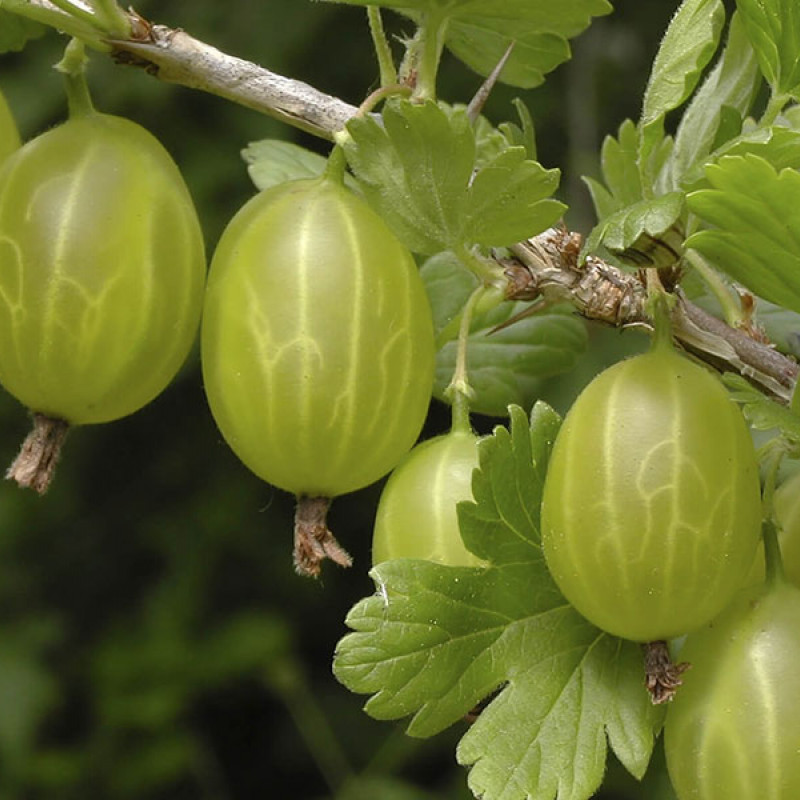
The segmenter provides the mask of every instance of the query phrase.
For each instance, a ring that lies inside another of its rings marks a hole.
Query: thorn
[[[480,115],[487,100],[510,56],[515,45],[513,40],[509,45],[501,59],[492,71],[487,77],[470,102],[467,108],[467,114],[470,121],[474,124]]]

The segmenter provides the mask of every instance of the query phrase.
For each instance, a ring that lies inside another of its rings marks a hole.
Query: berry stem
[[[658,705],[672,700],[682,682],[680,675],[692,666],[687,662],[673,663],[667,643],[662,640],[647,643],[643,645],[645,668],[645,685],[649,693],[653,704]]]
[[[6,473],[6,478],[15,480],[21,488],[32,488],[40,494],[44,494],[52,481],[65,437],[69,429],[68,423],[63,420],[52,418],[43,414],[33,413],[34,426],[24,441],[20,451]]]
[[[85,77],[86,66],[88,61],[83,43],[78,39],[72,38],[68,44],[61,60],[54,66],[64,77],[70,117],[74,118],[86,116],[95,112]]]
[[[343,567],[352,566],[352,560],[348,553],[341,547],[328,527],[326,517],[332,499],[325,497],[300,496],[297,500],[294,529],[294,562],[296,571],[302,576],[318,578],[320,574],[322,563],[326,558]]]

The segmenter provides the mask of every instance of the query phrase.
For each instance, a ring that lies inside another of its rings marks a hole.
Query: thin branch
[[[516,260],[503,263],[509,282],[508,298],[515,300],[534,300],[542,296],[547,302],[569,302],[586,318],[617,326],[651,326],[645,307],[646,294],[644,285],[637,274],[626,273],[598,258],[590,256],[580,265],[581,235],[552,227],[536,237],[511,247]],[[765,393],[784,403],[789,403],[798,374],[798,364],[769,345],[755,339],[742,330],[730,327],[679,294],[680,300],[673,314],[673,329],[676,339],[697,357],[720,370],[737,372],[747,378]]]
[[[331,139],[357,111],[355,107],[299,81],[281,76],[252,63],[226,54],[192,37],[187,33],[160,25],[140,26],[140,40],[111,40],[112,55],[117,61],[142,66],[163,81],[175,83],[214,94],[269,115],[323,138]]]
[[[193,37],[181,30],[151,23],[132,11],[128,13],[133,34],[127,39],[105,39],[116,62],[140,67],[161,80],[208,92],[278,119],[329,141],[356,112],[356,107],[316,89],[303,82],[284,77],[248,61],[227,54]],[[38,11],[63,16],[67,22],[70,18],[47,0],[26,0],[32,17]]]

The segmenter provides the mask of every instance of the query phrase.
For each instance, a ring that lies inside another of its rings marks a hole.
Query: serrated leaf
[[[42,36],[47,29],[45,26],[0,8],[0,53],[22,50],[29,40]]]
[[[762,72],[775,91],[797,95],[800,90],[800,5],[794,0],[737,0],[737,6],[742,16],[748,35],[757,55]]]
[[[570,647],[551,655],[551,660],[542,661],[533,657],[511,685],[491,704],[490,713],[483,713],[461,741],[457,751],[458,762],[471,767],[468,783],[475,796],[495,800],[550,800],[585,800],[596,791],[605,769],[607,745],[603,729],[616,753],[615,741],[629,762],[624,765],[639,779],[644,773],[652,746],[652,730],[641,731],[635,742],[627,740],[641,713],[648,710],[641,705],[641,653],[639,647],[602,634],[589,639],[578,621],[571,630],[569,613],[565,608],[562,614],[555,610],[547,632],[565,641],[574,636]],[[536,775],[535,790],[527,782]],[[553,680],[554,671],[565,679]],[[542,721],[532,726],[531,719]]]
[[[556,5],[550,0],[456,0],[452,2],[440,0],[331,0],[356,5],[378,5],[399,10],[419,21],[423,12],[432,13],[438,18],[446,21],[445,45],[463,62],[480,74],[486,76],[493,70],[513,40],[514,48],[499,81],[522,88],[531,88],[541,84],[546,74],[570,57],[568,39],[577,35],[590,25],[592,17],[610,13],[613,7],[605,0],[562,0]]]
[[[650,158],[663,135],[663,121],[666,114],[681,105],[695,88],[703,70],[716,51],[725,19],[725,12],[722,0],[684,0],[670,23],[657,53],[645,93],[640,124],[642,138],[639,157],[640,169],[644,176],[657,174],[652,169]]]
[[[686,246],[695,248],[719,267],[756,294],[789,309],[800,312],[800,173],[786,168],[779,173],[763,158],[753,155],[723,157],[717,164],[707,167],[706,174],[712,188],[694,192],[687,196],[688,209],[715,228],[698,231],[686,241]]]
[[[469,187],[465,211],[464,229],[461,238],[486,247],[498,247],[510,245],[532,236],[556,223],[567,209],[564,204],[550,198],[558,187],[560,172],[554,169],[546,170],[536,162],[528,160],[524,147],[510,147],[477,171]]]
[[[631,260],[636,261],[633,251],[640,254],[644,263],[645,258],[654,264],[662,259],[655,259],[655,254],[661,246],[670,251],[669,255],[674,261],[678,253],[678,245],[672,246],[672,236],[664,236],[680,218],[683,210],[684,196],[682,192],[671,192],[662,196],[647,200],[643,200],[614,213],[602,221],[593,229],[585,244],[585,252],[596,252],[601,245],[618,254],[624,254],[631,250]]]
[[[564,206],[549,198],[557,185],[558,171],[544,169],[534,161],[526,160],[524,148],[506,147],[477,169],[478,153],[474,131],[464,108],[446,110],[431,101],[421,104],[400,101],[387,104],[383,114],[383,126],[373,118],[356,119],[347,124],[352,138],[344,145],[347,158],[367,198],[410,249],[426,255],[475,244],[487,246],[507,245],[534,235],[549,226],[561,216]],[[498,148],[500,136],[491,138],[491,147]],[[489,137],[482,135],[483,148]]]
[[[542,557],[539,523],[539,513],[549,457],[560,426],[560,418],[549,406],[540,402],[533,407],[529,424],[524,411],[518,406],[509,406],[510,427],[497,426],[491,437],[482,439],[479,445],[479,469],[473,473],[472,488],[474,502],[459,503],[458,514],[463,540],[468,549],[485,561],[498,566],[506,566],[533,561],[539,563]],[[547,583],[553,582],[548,576]]]
[[[605,186],[590,178],[584,178],[591,192],[598,220],[602,220],[614,212],[631,205],[642,199],[642,186],[638,165],[639,133],[634,123],[630,120],[625,120],[620,126],[617,137],[606,135],[601,150],[601,169]]]
[[[257,188],[263,190],[290,180],[318,177],[323,173],[327,164],[327,158],[293,143],[281,140],[268,139],[249,144],[241,153],[242,157],[247,164],[248,174]]]
[[[528,308],[530,304],[505,302],[488,312],[476,315],[472,323],[467,348],[469,382],[475,393],[469,404],[474,412],[499,417],[506,416],[509,404],[530,408],[540,394],[543,379],[570,370],[587,346],[587,335],[585,325],[568,306],[557,306],[525,318],[499,331],[491,332]],[[457,318],[477,282],[453,254],[446,252],[428,259],[421,270],[433,311],[437,334]],[[447,341],[437,351],[434,395],[443,400],[455,368],[457,349],[457,341]]]
[[[800,169],[800,131],[781,126],[772,126],[748,131],[729,141],[709,156],[705,165],[698,165],[687,173],[683,181],[684,188],[688,191],[707,187],[706,167],[717,162],[725,156],[742,156],[750,154],[761,157],[779,171],[785,168]]]
[[[366,197],[405,244],[413,251],[424,254],[433,254],[457,244],[462,225],[468,187],[476,157],[474,134],[465,111],[457,109],[448,114],[431,101],[417,105],[405,102],[388,103],[383,112],[383,125],[369,117],[351,120],[347,127],[351,137],[344,148],[349,163]]]
[[[537,148],[534,122],[528,109],[521,99],[514,97],[513,104],[518,114],[520,121],[519,125],[510,122],[502,123],[498,126],[499,131],[504,135],[509,145],[514,146],[521,146],[525,148],[527,158],[534,161],[537,159]]]
[[[686,173],[705,158],[710,152],[738,134],[742,119],[749,111],[761,81],[755,54],[744,31],[739,13],[733,15],[725,49],[718,63],[693,98],[686,110],[677,129],[674,147],[670,161],[672,188],[677,188]]]
[[[487,800],[588,800],[602,781],[608,744],[634,776],[644,773],[664,711],[651,705],[643,684],[640,646],[610,637],[591,626],[566,604],[549,577],[539,543],[539,506],[547,459],[558,427],[557,415],[541,403],[532,412],[530,427],[521,409],[511,409],[511,430],[499,429],[480,445],[480,467],[473,479],[474,504],[460,504],[459,517],[465,542],[493,563],[489,568],[452,568],[415,560],[386,561],[372,571],[378,593],[358,603],[347,619],[353,631],[339,643],[333,671],[351,691],[373,694],[365,709],[378,719],[394,719],[413,714],[408,731],[413,736],[430,736],[457,721],[480,701],[499,690],[459,745],[458,761],[472,766],[469,782],[473,792]]]
[[[759,391],[740,375],[732,373],[725,373],[722,377],[723,381],[730,390],[732,398],[741,405],[744,415],[755,429],[763,431],[777,429],[788,439],[795,444],[800,444],[800,418],[788,408],[772,400]]]

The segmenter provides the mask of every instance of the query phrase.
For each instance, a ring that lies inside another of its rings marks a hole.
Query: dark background
[[[352,695],[334,680],[329,665],[348,608],[369,592],[370,530],[380,485],[336,500],[330,520],[356,561],[353,570],[326,569],[319,583],[296,577],[290,561],[292,498],[260,482],[241,465],[220,439],[205,403],[196,351],[175,383],[151,405],[126,420],[71,432],[53,489],[43,498],[0,484],[0,800],[126,800],[250,800],[257,797],[411,800],[469,798],[464,772],[454,764],[458,728],[425,742],[405,737],[402,723],[374,722],[360,710],[364,699]],[[519,94],[534,114],[542,164],[563,168],[561,197],[571,205],[568,223],[585,233],[592,224],[591,205],[578,176],[597,173],[599,143],[627,117],[637,117],[651,59],[677,0],[624,0],[574,43],[575,59],[558,69],[543,87],[528,92],[499,88],[485,110],[494,123],[515,118],[510,100]],[[160,83],[143,73],[96,55],[89,74],[96,107],[137,120],[160,138],[184,171],[206,231],[209,253],[226,222],[253,191],[238,152],[249,142],[268,137],[289,138],[324,152],[324,143],[219,98]],[[212,0],[141,0],[139,13],[357,104],[378,82],[363,10],[300,0],[222,3]],[[26,139],[63,119],[64,101],[59,78],[51,69],[66,41],[52,32],[19,54],[0,55],[0,81]],[[573,377],[553,382],[546,397],[562,411],[583,382],[626,348],[641,346],[632,337],[592,328],[590,350]],[[10,462],[29,426],[25,410],[4,392],[0,397],[0,462]],[[453,102],[467,102],[481,80],[448,56],[442,67],[441,96]],[[640,788],[612,763],[603,798],[654,798],[655,787]],[[445,429],[449,413],[433,405],[425,435]],[[480,431],[489,431],[497,420],[475,419]],[[398,18],[386,16],[396,33],[405,28]]]

